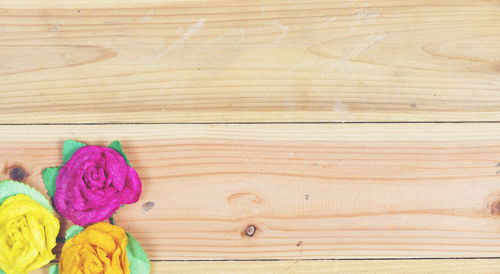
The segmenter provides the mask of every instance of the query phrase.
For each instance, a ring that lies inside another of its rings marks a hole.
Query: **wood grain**
[[[244,259],[293,259],[285,261],[152,262],[153,273],[498,273],[500,259],[476,260],[293,260],[309,258],[395,258],[500,257],[500,124],[413,124],[151,125],[119,125],[115,123],[281,122],[500,121],[500,4],[497,0],[375,1],[304,0],[294,1],[167,0],[163,1],[74,0],[70,1],[0,0],[0,124],[20,124],[16,126],[0,126],[0,180],[15,176],[42,191],[41,169],[59,164],[62,143],[67,137],[102,145],[119,138],[144,181],[144,194],[138,204],[121,209],[116,220],[142,243],[150,257],[155,260]],[[27,123],[113,123],[106,125],[35,126]],[[47,273],[45,268],[34,273]]]
[[[15,1],[1,0],[0,8],[0,123],[187,122],[256,122],[381,121],[498,121],[500,116],[500,4],[497,0],[375,1],[240,1],[228,0],[206,1],[85,1],[79,0],[69,3],[27,0]]]
[[[478,257],[499,257],[500,253],[500,171],[500,124],[343,124],[279,125],[118,125],[0,126],[0,167],[5,171],[14,166],[23,167],[29,175],[25,182],[43,191],[40,173],[44,167],[60,165],[62,143],[68,137],[102,146],[114,139],[119,139],[144,182],[143,194],[139,202],[119,210],[115,220],[140,241],[152,260],[190,259],[351,258]],[[253,237],[246,236],[245,231],[250,224],[257,228]],[[8,178],[8,172],[2,172],[0,179]]]
[[[188,273],[192,274],[201,273],[207,274],[214,273],[295,273],[468,273],[498,273],[500,268],[500,260],[496,259],[492,259],[484,260],[476,259],[474,260],[386,260],[382,261],[378,260],[358,261],[286,261],[232,262],[172,262],[160,261],[152,262],[151,267],[152,273]],[[32,273],[37,274],[47,273],[47,267]]]

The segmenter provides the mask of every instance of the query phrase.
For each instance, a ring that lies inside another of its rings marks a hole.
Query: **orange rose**
[[[88,227],[83,231],[67,241],[63,247],[60,258],[59,269],[61,274],[68,273],[74,274],[81,273],[97,273],[116,274],[121,273],[130,274],[129,263],[126,252],[128,240],[125,231],[120,227],[106,223],[98,223]]]

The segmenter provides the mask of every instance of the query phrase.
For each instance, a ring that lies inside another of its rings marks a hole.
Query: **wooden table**
[[[308,1],[238,1],[232,0],[198,1],[177,0],[153,1],[80,0],[68,1],[1,0],[0,13],[0,179],[7,179],[15,166],[25,171],[23,181],[43,191],[41,172],[45,167],[59,165],[63,141],[70,138],[101,146],[118,138],[144,181],[144,191],[139,203],[120,209],[115,221],[139,239],[152,261],[152,273],[256,272],[260,273],[327,272],[500,272],[500,197],[500,1],[490,0]]]

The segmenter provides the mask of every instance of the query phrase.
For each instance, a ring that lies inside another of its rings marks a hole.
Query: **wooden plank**
[[[62,142],[67,138],[74,138],[94,144],[104,145],[115,138],[121,140],[129,157],[144,181],[144,192],[139,202],[119,210],[115,220],[140,241],[151,258],[156,260],[197,259],[339,258],[438,257],[498,257],[500,253],[500,205],[500,124],[345,124],[199,125],[116,125],[0,126],[0,179],[7,178],[12,166],[22,166],[30,175],[25,181],[43,191],[40,173],[44,167],[59,165]],[[251,224],[257,228],[252,238],[245,235],[245,231]],[[155,207],[143,208],[146,202],[153,202]]]
[[[350,1],[333,0],[309,1],[242,1],[228,0],[206,1],[82,1],[42,3],[34,0],[12,1],[0,1],[0,100],[0,123],[97,122],[178,122],[365,121],[495,121],[500,117],[500,6],[496,0],[470,1],[466,0],[406,1],[402,0]]]
[[[245,261],[231,261],[227,262],[223,261],[209,262],[172,262],[160,261],[152,262],[151,267],[151,273],[202,273],[206,274],[215,273],[468,273],[498,273],[500,268],[500,259],[475,260],[453,259],[451,260],[377,260],[359,261],[355,260],[347,261]],[[32,273],[37,274],[47,273],[47,267],[42,269]]]

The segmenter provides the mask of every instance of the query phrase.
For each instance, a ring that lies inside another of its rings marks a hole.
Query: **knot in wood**
[[[495,200],[497,201],[492,202],[490,206],[490,210],[492,215],[496,216],[500,216],[500,200]]]
[[[26,176],[26,173],[22,167],[15,166],[11,168],[10,171],[9,175],[11,179],[16,181],[20,181],[20,182],[24,180]]]
[[[253,237],[255,235],[257,228],[253,225],[248,225],[245,231],[245,234],[250,237]]]

